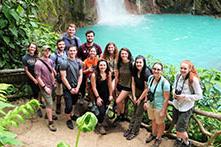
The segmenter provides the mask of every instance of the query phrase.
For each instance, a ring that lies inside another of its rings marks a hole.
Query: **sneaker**
[[[54,132],[58,129],[54,126],[53,122],[52,124],[48,124],[48,127],[50,131]]]
[[[154,147],[159,147],[162,141],[162,139],[160,139],[156,138],[153,145],[151,146]]]
[[[66,124],[69,129],[73,129],[74,128],[72,120],[68,120],[67,122],[66,120]]]
[[[37,114],[41,119],[43,116],[41,109],[39,108],[36,113],[37,113]]]
[[[124,137],[126,137],[131,133],[131,129],[127,129],[123,134]]]
[[[58,117],[56,115],[52,115],[52,120],[58,120]],[[46,113],[44,118],[47,119],[48,119],[47,113]]]
[[[127,140],[131,140],[137,136],[139,134],[137,133],[130,133],[126,138]]]
[[[151,133],[149,137],[147,138],[146,138],[145,142],[148,143],[157,138],[155,137],[157,136],[155,136]]]
[[[61,114],[61,104],[56,104],[56,114],[59,114],[57,115]]]
[[[181,140],[177,138],[176,139],[174,143],[173,147],[180,147],[182,144],[182,140]]]
[[[102,126],[104,125],[98,124],[97,127],[97,131],[102,135],[106,135],[106,131],[104,127]]]

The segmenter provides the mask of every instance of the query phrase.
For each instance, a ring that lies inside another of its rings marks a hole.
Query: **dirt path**
[[[77,129],[75,126],[74,130],[71,130],[66,127],[64,116],[60,115],[57,121],[55,121],[55,124],[58,130],[54,132],[49,131],[46,125],[47,121],[43,118],[40,118],[36,117],[27,121],[25,124],[20,125],[20,127],[12,130],[17,133],[18,137],[18,139],[22,141],[24,143],[24,147],[56,147],[57,144],[61,141],[63,141],[71,145],[71,147],[74,147],[75,142],[77,133]],[[151,146],[153,142],[146,144],[144,141],[148,133],[145,129],[141,129],[139,135],[134,139],[130,141],[126,140],[122,135],[124,130],[128,127],[128,123],[125,122],[120,124],[115,128],[109,131],[108,131],[107,135],[102,135],[104,136],[94,133],[96,132],[85,133],[81,133],[79,144],[79,147],[146,147]],[[173,141],[164,138],[161,147],[171,147],[173,143]]]

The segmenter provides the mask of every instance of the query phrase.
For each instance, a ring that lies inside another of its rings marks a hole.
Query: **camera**
[[[151,103],[154,99],[154,93],[153,93],[150,91],[148,91],[148,99]]]
[[[180,95],[182,92],[182,90],[180,90],[176,89],[175,92],[176,95]]]

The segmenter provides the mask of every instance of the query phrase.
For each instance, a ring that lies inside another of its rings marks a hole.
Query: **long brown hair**
[[[36,47],[36,49],[34,53],[34,57],[36,57],[36,59],[39,55],[38,47],[36,43],[35,42],[31,42],[28,46],[28,49],[27,49],[29,53],[29,48],[31,45],[35,45]]]
[[[117,60],[118,56],[118,49],[115,43],[111,42],[109,42],[106,46],[104,51],[103,58],[107,60],[108,59],[110,58],[110,53],[109,55],[108,49],[109,45],[113,45],[114,47],[114,58],[113,56],[114,60]]]
[[[193,82],[193,78],[196,77],[199,79],[199,77],[197,71],[194,66],[193,63],[189,60],[184,60],[184,62],[183,60],[181,64],[184,63],[188,65],[190,70],[189,73],[189,83],[192,84]]]

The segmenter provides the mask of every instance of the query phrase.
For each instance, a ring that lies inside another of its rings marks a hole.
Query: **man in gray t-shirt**
[[[60,69],[61,77],[62,81],[64,85],[64,89],[65,105],[65,114],[67,115],[67,119],[66,124],[68,128],[72,129],[74,128],[73,123],[71,119],[71,114],[73,107],[71,106],[77,102],[77,95],[79,91],[80,86],[82,82],[82,62],[81,60],[76,58],[77,50],[76,46],[70,46],[68,49],[68,57],[67,61],[62,64]]]

